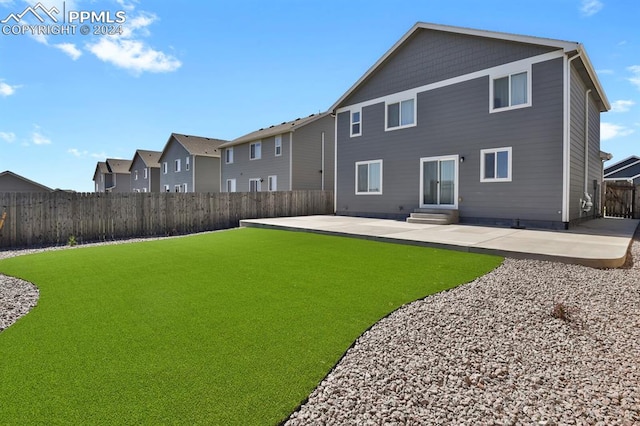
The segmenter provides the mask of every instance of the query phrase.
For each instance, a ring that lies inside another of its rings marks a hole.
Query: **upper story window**
[[[280,135],[276,136],[275,137],[275,156],[281,156],[282,152],[282,136]]]
[[[175,172],[180,172],[181,170],[181,159],[176,159],[175,162]]]
[[[226,182],[226,191],[230,193],[232,192],[236,192],[236,179],[227,179]]]
[[[144,168],[143,171],[143,177],[144,179],[148,179],[148,168]]]
[[[361,110],[357,110],[355,111],[351,111],[351,118],[350,137],[359,136],[362,134]]]
[[[485,149],[481,151],[481,182],[508,182],[512,180],[512,147],[502,147],[504,148]]]
[[[491,88],[491,112],[526,107],[531,105],[530,98],[531,84],[528,71],[519,71],[521,72],[498,76],[492,76],[490,90]]]
[[[134,180],[136,180],[137,182],[138,178],[138,170],[134,170]]]
[[[416,113],[415,109],[416,105],[415,98],[403,100],[396,102],[386,103],[386,126],[385,130],[390,130],[407,127],[415,126],[415,119]]]
[[[260,159],[261,157],[261,142],[250,143],[250,158],[251,160]]]
[[[168,172],[168,164],[167,162],[163,162],[163,174],[167,174]]]
[[[185,165],[186,171],[189,171],[190,169],[190,158],[188,155],[185,159]]]
[[[234,162],[234,151],[233,147],[231,147],[225,149],[225,163],[230,164]]]

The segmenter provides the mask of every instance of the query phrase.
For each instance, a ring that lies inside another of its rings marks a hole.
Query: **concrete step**
[[[458,210],[434,209],[415,209],[407,220],[408,223],[433,224],[438,224],[440,225],[445,224],[458,223]]]
[[[444,217],[442,218],[422,218],[408,217],[406,220],[407,223],[422,224],[447,225],[451,223],[449,219]]]

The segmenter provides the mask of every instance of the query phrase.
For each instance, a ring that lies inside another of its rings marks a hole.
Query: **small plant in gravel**
[[[551,314],[552,317],[563,321],[568,323],[572,323],[576,325],[580,324],[578,320],[577,316],[579,309],[575,307],[569,306],[561,302],[557,302],[559,303],[555,303],[552,309]]]
[[[68,239],[67,245],[71,247],[75,246],[77,245],[77,241],[75,236],[74,235],[70,235]]]

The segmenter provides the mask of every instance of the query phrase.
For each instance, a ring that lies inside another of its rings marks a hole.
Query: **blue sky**
[[[81,24],[75,20],[76,33],[47,35],[15,34],[15,19],[0,34],[0,171],[9,170],[53,188],[92,191],[95,163],[108,157],[131,159],[136,149],[162,150],[171,132],[231,140],[259,128],[326,110],[417,21],[583,42],[612,106],[612,111],[602,114],[602,149],[614,154],[614,162],[640,153],[640,33],[637,29],[640,4],[637,0],[541,0],[535,1],[457,0],[304,0],[175,2],[143,0],[41,0],[47,11],[53,9],[100,14],[103,20],[117,20],[116,12],[123,11],[122,34],[115,37],[79,33]],[[35,5],[37,1],[0,0],[0,21]],[[20,23],[39,24],[33,14],[25,14]]]

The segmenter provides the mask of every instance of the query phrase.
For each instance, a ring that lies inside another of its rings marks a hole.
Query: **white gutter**
[[[588,150],[589,152],[589,96],[591,92],[591,89],[587,89],[585,92],[585,107],[584,130],[584,191],[582,203],[582,211],[586,213],[592,210],[593,205],[593,201],[591,196],[588,192],[588,183],[589,161]]]
[[[338,183],[337,177],[338,171],[337,173],[338,167],[338,157],[337,150],[338,152],[337,121],[337,113],[333,111],[334,117],[334,215],[337,211],[337,181]]]
[[[571,62],[580,57],[580,52],[577,55],[564,61],[565,82],[566,82],[564,90],[563,99],[565,106],[563,115],[563,119],[565,128],[563,139],[563,182],[562,205],[562,222],[568,223],[570,214],[569,208],[570,196],[570,161],[571,129]]]
[[[289,133],[290,137],[289,150],[290,155],[289,162],[289,190],[292,191],[293,189],[293,169],[292,171],[293,163],[293,131],[292,131],[290,132]]]
[[[325,188],[325,177],[324,179],[325,171],[325,131],[321,132],[321,185],[321,190],[325,191],[324,190]]]

